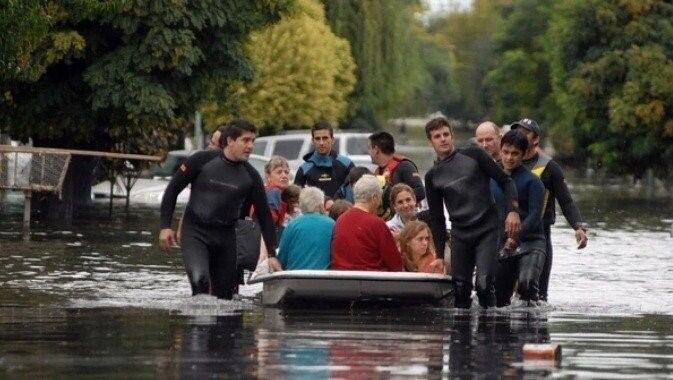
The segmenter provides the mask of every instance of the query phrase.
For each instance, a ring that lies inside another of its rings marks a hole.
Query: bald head
[[[490,155],[494,160],[499,161],[500,157],[500,141],[501,135],[500,128],[495,123],[488,121],[479,124],[475,132],[475,139],[480,147]]]

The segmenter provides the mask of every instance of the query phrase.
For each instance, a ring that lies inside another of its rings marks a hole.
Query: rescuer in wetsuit
[[[583,222],[578,208],[572,198],[564,178],[562,170],[558,164],[539,149],[541,130],[537,122],[531,119],[523,119],[511,124],[511,130],[518,129],[526,135],[529,143],[528,149],[524,157],[523,165],[533,173],[540,178],[546,189],[545,208],[543,219],[543,225],[546,241],[546,257],[545,264],[539,283],[539,299],[547,302],[548,292],[548,287],[552,264],[553,250],[550,233],[551,225],[555,224],[556,210],[554,199],[558,200],[561,209],[568,223],[574,230],[578,249],[584,249],[587,244],[587,225]]]
[[[451,260],[454,294],[454,305],[459,308],[469,308],[471,304],[472,276],[476,264],[476,289],[481,307],[495,307],[494,279],[495,275],[496,255],[499,237],[499,219],[489,185],[492,177],[506,194],[507,217],[505,223],[505,231],[510,238],[516,238],[521,223],[519,219],[516,188],[511,178],[480,148],[472,147],[461,149],[454,148],[452,131],[448,120],[440,117],[430,120],[426,125],[426,135],[431,145],[437,154],[438,160],[426,174],[425,181],[427,198],[431,219],[431,225],[438,256],[442,257],[446,237],[442,201],[445,205],[451,221]]]
[[[176,171],[163,196],[161,207],[161,229],[159,237],[161,248],[166,252],[177,242],[175,232],[171,227],[177,196],[187,185],[191,184],[191,195],[185,211],[181,240],[182,253],[193,294],[211,294],[223,299],[231,299],[237,288],[238,282],[235,224],[254,205],[265,242],[269,248],[269,266],[275,270],[281,270],[280,265],[273,255],[275,251],[275,232],[261,177],[247,161],[253,149],[256,132],[255,126],[244,120],[234,120],[227,125],[221,136],[222,150],[208,150],[195,153]]]
[[[502,137],[499,153],[504,170],[509,174],[516,185],[522,226],[516,239],[506,238],[503,250],[497,267],[495,288],[497,307],[509,306],[515,284],[518,282],[517,290],[522,301],[533,303],[538,300],[538,290],[539,278],[544,266],[546,245],[542,223],[542,217],[544,198],[544,186],[538,178],[522,165],[523,157],[529,144],[525,135],[516,131],[510,131]],[[491,180],[491,189],[500,212],[500,217],[504,219],[504,195],[501,189]]]
[[[333,197],[343,184],[350,171],[354,166],[353,162],[347,157],[339,154],[333,149],[334,141],[333,128],[328,123],[322,122],[318,122],[311,128],[312,142],[314,150],[310,152],[303,157],[305,162],[300,166],[296,173],[294,183],[300,187],[311,186],[317,187],[323,191],[326,196]]]
[[[377,167],[373,174],[383,176],[386,182],[386,185],[383,196],[382,208],[384,216],[390,219],[392,212],[392,206],[389,200],[390,189],[395,185],[402,182],[412,188],[418,204],[425,198],[425,191],[424,186],[416,166],[411,160],[406,157],[396,154],[395,149],[395,142],[393,137],[389,132],[382,131],[371,134],[368,139],[368,153],[372,161]]]

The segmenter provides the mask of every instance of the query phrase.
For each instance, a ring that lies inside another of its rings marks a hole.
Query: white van
[[[268,157],[276,155],[284,157],[288,160],[292,169],[297,170],[300,165],[304,162],[303,156],[312,150],[312,140],[310,130],[303,130],[301,131],[291,131],[284,134],[271,136],[258,137],[255,142],[254,154]],[[374,171],[375,166],[371,161],[368,151],[368,138],[371,133],[335,131],[334,136],[335,140],[334,149],[337,153],[348,157],[352,160],[355,166],[365,166]]]

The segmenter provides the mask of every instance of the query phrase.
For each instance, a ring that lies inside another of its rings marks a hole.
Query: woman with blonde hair
[[[432,236],[429,226],[425,223],[420,221],[408,221],[398,235],[400,247],[404,262],[405,269],[410,272],[436,273],[447,274],[446,266],[443,260],[437,259]]]

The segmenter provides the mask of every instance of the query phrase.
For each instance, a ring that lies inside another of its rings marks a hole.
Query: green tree
[[[274,133],[281,129],[308,128],[320,120],[335,123],[345,115],[347,110],[347,97],[355,85],[355,67],[348,42],[334,35],[327,24],[321,3],[316,0],[300,0],[287,10],[279,22],[251,34],[246,45],[246,51],[255,71],[254,80],[248,83],[237,83],[233,85],[224,107],[219,108],[210,103],[206,108],[206,115],[212,128],[229,114],[249,119],[264,127],[264,133]]]
[[[412,26],[418,23],[417,14],[421,9],[419,1],[397,0],[344,0],[342,1],[324,1],[328,19],[335,33],[345,38],[350,42],[353,56],[357,67],[356,73],[357,85],[350,101],[350,119],[344,123],[344,127],[365,128],[377,128],[387,119],[400,113],[404,105],[412,100],[420,83],[423,79],[423,66],[420,55],[419,42]]]
[[[494,34],[501,27],[502,21],[501,11],[510,2],[506,0],[475,0],[471,8],[452,12],[445,16],[432,20],[430,27],[430,33],[441,33],[447,38],[452,50],[452,54],[455,59],[453,63],[454,76],[458,91],[457,97],[448,106],[445,112],[452,117],[459,119],[476,121],[481,120],[490,116],[490,96],[485,84],[486,75],[497,63],[494,48]]]
[[[404,103],[399,105],[398,109],[405,115],[424,115],[438,111],[447,112],[452,104],[458,101],[458,88],[456,82],[454,66],[455,59],[450,41],[445,34],[433,31],[432,22],[428,25],[417,23],[411,26],[418,42],[417,47],[422,58],[420,78],[414,89],[414,96]]]
[[[544,41],[553,2],[549,0],[515,0],[502,25],[494,37],[497,66],[487,74],[486,81],[491,97],[493,119],[500,124],[508,123],[523,117],[531,117],[546,126],[549,117],[555,114],[553,105],[550,99],[551,89],[547,56],[545,50]]]
[[[18,35],[16,45],[7,49],[7,57],[3,57],[2,100],[1,108],[2,124],[16,137],[33,137],[42,145],[150,152],[165,149],[169,140],[194,110],[209,88],[224,95],[227,83],[252,77],[252,72],[243,52],[243,42],[251,31],[276,19],[290,0],[111,0],[107,1],[81,0],[62,2],[28,0],[8,2],[8,11],[0,15],[0,25],[15,25],[9,35]],[[12,19],[19,11],[30,15],[25,22]]]
[[[554,97],[563,110],[563,118],[557,122],[559,127],[571,131],[579,151],[586,151],[600,163],[619,173],[630,173],[639,178],[650,168],[663,177],[670,175],[673,162],[673,83],[669,80],[673,74],[673,3],[661,0],[568,0],[559,5],[554,11],[548,35]]]

